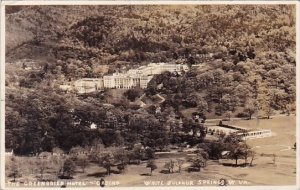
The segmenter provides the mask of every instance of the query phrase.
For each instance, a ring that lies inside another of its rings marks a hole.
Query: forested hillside
[[[180,5],[166,6],[145,5],[141,6],[6,6],[6,147],[15,149],[16,153],[25,154],[51,150],[57,146],[67,151],[72,147],[78,145],[83,146],[90,145],[99,138],[105,146],[136,143],[141,142],[150,147],[163,146],[168,141],[175,142],[175,137],[154,136],[154,131],[158,130],[167,133],[161,122],[167,125],[168,116],[172,113],[185,117],[188,110],[212,117],[217,116],[229,116],[248,117],[259,111],[261,116],[269,116],[275,113],[289,113],[295,111],[296,85],[296,71],[295,50],[296,44],[295,5]],[[166,100],[161,106],[163,119],[156,116],[154,105],[142,110],[132,103],[132,99],[125,96],[119,99],[114,99],[110,90],[104,92],[83,96],[72,94],[66,94],[58,89],[59,84],[85,77],[98,77],[125,67],[130,68],[151,62],[188,63],[192,70],[181,75],[166,73],[154,77],[145,90],[136,89],[126,94],[145,93],[150,98],[159,92]],[[148,126],[142,129],[147,131],[145,139],[141,137],[142,133],[138,126],[141,122]],[[34,67],[39,66],[40,69],[26,69],[25,60],[30,60]],[[98,127],[97,133],[88,128],[94,122]],[[189,118],[184,118],[187,127]],[[107,106],[108,102],[114,106]]]

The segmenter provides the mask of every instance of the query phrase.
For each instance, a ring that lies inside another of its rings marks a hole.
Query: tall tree
[[[84,154],[81,154],[77,156],[76,159],[76,164],[81,168],[83,173],[85,173],[85,169],[89,164],[88,156]]]
[[[157,169],[157,166],[154,160],[149,160],[146,166],[146,167],[150,168],[150,172],[152,176],[153,171]]]
[[[104,167],[106,169],[107,173],[107,175],[110,175],[111,173],[111,168],[113,164],[115,161],[112,150],[108,149],[106,151],[101,153],[100,164],[100,166]]]
[[[68,160],[67,158],[65,162],[64,162],[62,175],[65,177],[70,178],[72,178],[73,174],[75,174],[76,165],[75,164],[69,157]]]
[[[244,110],[248,115],[249,119],[251,119],[253,114],[254,114],[257,109],[256,104],[255,106],[255,101],[254,101],[250,99],[248,99],[245,104]]]
[[[178,172],[181,173],[181,170],[184,163],[184,160],[182,159],[177,159],[176,165],[178,168]]]
[[[9,169],[8,173],[9,171],[9,176],[13,177],[13,182],[16,182],[16,178],[17,178],[21,175],[20,164],[19,166],[19,161],[16,157],[12,157],[11,160]]]
[[[47,169],[49,162],[48,163],[48,158],[38,158],[36,164],[39,171],[40,176],[40,180],[42,181],[44,180],[43,176],[44,177],[45,170]]]
[[[173,173],[174,171],[175,162],[174,162],[171,158],[170,161],[166,162],[164,166],[164,168],[166,168],[167,169],[169,173]]]

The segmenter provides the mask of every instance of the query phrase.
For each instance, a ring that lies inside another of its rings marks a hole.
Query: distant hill
[[[6,28],[6,46],[8,57],[14,57],[14,51],[26,44],[31,43],[59,51],[66,49],[77,54],[89,50],[89,55],[83,55],[83,59],[88,59],[93,57],[102,58],[101,53],[107,53],[118,57],[115,59],[124,59],[130,61],[141,61],[158,58],[152,52],[160,53],[159,59],[171,58],[174,52],[184,54],[185,49],[201,53],[212,52],[228,52],[230,47],[244,50],[246,46],[252,46],[257,52],[273,50],[278,51],[284,51],[295,48],[295,10],[290,6],[274,6],[270,5],[252,6],[247,5],[225,6],[221,5],[217,6],[204,5],[200,6],[152,6],[39,6],[7,7]],[[57,57],[64,58],[69,57],[62,52]]]

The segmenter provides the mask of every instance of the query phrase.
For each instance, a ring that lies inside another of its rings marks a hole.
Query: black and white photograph
[[[1,126],[5,137],[5,148],[2,152],[5,188],[41,188],[124,187],[170,187],[269,186],[287,186],[296,187],[297,175],[296,90],[296,3],[218,4],[187,3],[183,2],[174,4],[126,3],[82,5],[70,4],[46,5],[6,4],[2,26],[5,34],[5,61],[1,68],[5,70],[5,126]]]

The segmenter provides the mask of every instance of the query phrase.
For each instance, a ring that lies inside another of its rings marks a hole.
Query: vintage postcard
[[[138,189],[146,187],[152,189],[198,189],[243,186],[242,188],[299,189],[297,164],[298,156],[296,119],[296,40],[299,7],[297,2],[195,2],[106,1],[94,2],[34,1],[22,2],[6,1],[1,4],[1,175],[1,189],[91,188]]]

